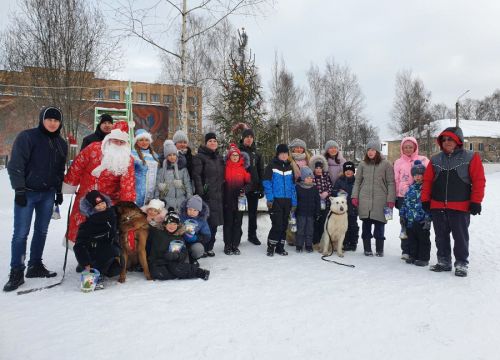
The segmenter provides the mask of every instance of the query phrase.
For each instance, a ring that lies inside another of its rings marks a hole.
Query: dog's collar
[[[341,213],[337,213],[331,210],[330,209],[330,213],[336,215],[341,215],[345,214],[345,212]]]

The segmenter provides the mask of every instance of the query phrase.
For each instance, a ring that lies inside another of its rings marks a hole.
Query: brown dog
[[[134,202],[120,202],[115,205],[118,217],[118,226],[120,233],[120,242],[122,249],[123,260],[122,269],[118,281],[122,283],[126,281],[126,272],[130,267],[138,263],[142,266],[146,280],[152,280],[147,262],[146,249],[146,244],[149,232],[149,226],[146,216]],[[128,238],[129,231],[135,231],[135,249],[131,249]]]

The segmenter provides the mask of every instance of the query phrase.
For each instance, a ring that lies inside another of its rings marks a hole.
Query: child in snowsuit
[[[313,240],[313,250],[319,250],[319,244],[324,230],[324,226],[330,206],[330,202],[329,197],[332,196],[333,185],[330,176],[329,177],[327,160],[321,155],[314,155],[309,162],[309,166],[314,173],[314,182],[320,196],[320,216],[315,220]]]
[[[208,280],[210,271],[202,269],[194,264],[186,263],[187,251],[183,237],[184,229],[181,225],[179,215],[174,211],[170,211],[167,215],[164,222],[164,230],[159,230],[154,228],[150,228],[148,240],[151,244],[151,251],[148,258],[148,262],[152,278],[158,280],[186,279],[197,278]]]
[[[167,213],[164,202],[158,199],[151,199],[147,205],[141,207],[141,211],[147,214],[147,220],[150,225],[156,228],[161,229],[163,228],[163,222],[165,218]]]
[[[296,183],[297,202],[296,217],[297,221],[296,248],[296,252],[299,253],[303,251],[304,244],[307,252],[311,253],[313,250],[312,246],[314,231],[315,220],[320,217],[320,196],[313,179],[314,176],[312,170],[308,167],[301,168],[301,174],[298,185]]]
[[[87,217],[87,220],[79,226],[75,244],[73,248],[76,258],[80,267],[88,271],[92,268],[97,269],[103,275],[110,277],[118,275],[121,269],[119,261],[120,254],[120,250],[117,233],[117,221],[115,212],[111,205],[111,200],[106,196],[95,190],[91,190],[80,203],[80,212]],[[102,277],[100,277],[96,288],[103,289]]]
[[[250,173],[246,169],[249,165],[249,159],[246,153],[242,156],[241,152],[235,144],[231,144],[227,154],[225,172],[223,212],[224,220],[223,230],[224,252],[227,255],[240,255],[239,245],[241,240],[242,232],[242,225],[243,211],[239,211],[238,204],[240,195],[244,196],[247,189],[251,181]]]
[[[285,256],[289,253],[283,249],[284,247],[289,216],[291,211],[295,211],[297,204],[296,190],[294,184],[294,178],[292,168],[288,159],[288,146],[284,144],[277,145],[276,156],[267,166],[264,173],[263,184],[268,207],[271,218],[272,226],[268,236],[267,256],[272,256],[276,253]]]
[[[422,208],[421,195],[423,176],[426,168],[420,160],[415,160],[411,172],[414,182],[409,188],[405,195],[403,203],[400,209],[400,215],[404,220],[405,225],[408,238],[408,242],[409,258],[405,261],[410,264],[414,264],[418,266],[427,266],[429,262],[431,245],[430,238],[431,217],[429,213]]]
[[[209,225],[207,221],[209,214],[209,209],[207,204],[203,201],[199,195],[195,195],[182,203],[180,207],[180,219],[185,231],[183,236],[190,256],[189,258],[191,263],[197,263],[197,259],[203,257],[204,253],[204,245],[210,242],[211,234]]]
[[[333,196],[340,196],[343,194],[346,196],[348,205],[348,228],[345,235],[343,250],[346,251],[356,251],[359,234],[359,227],[357,222],[358,212],[356,207],[352,205],[351,200],[352,191],[355,180],[354,172],[355,174],[355,168],[354,163],[347,161],[343,165],[343,174],[338,178],[333,187]]]

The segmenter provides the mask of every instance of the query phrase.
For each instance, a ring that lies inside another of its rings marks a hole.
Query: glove
[[[422,229],[425,230],[430,230],[431,226],[431,222],[430,220],[426,220],[426,221],[421,222],[422,226]]]
[[[387,202],[387,207],[390,207],[388,208],[393,209],[395,205],[395,203],[393,202]]]
[[[402,203],[402,201],[403,203],[402,198],[397,198],[395,204],[396,209],[399,209],[397,210],[401,209]]]
[[[476,203],[472,202],[470,204],[470,213],[473,215],[479,215],[481,214],[481,210],[482,208],[480,203]]]
[[[15,192],[15,196],[14,200],[17,205],[23,207],[25,207],[27,204],[26,192],[25,192],[24,188],[20,188],[22,189],[16,189]]]
[[[358,198],[352,198],[351,201],[353,206],[357,208],[359,206],[359,202]]]
[[[426,201],[424,202],[422,202],[422,209],[427,212],[431,211],[430,210],[430,202]]]
[[[264,197],[264,193],[261,191],[257,191],[256,193],[259,199],[262,199]]]
[[[55,203],[57,205],[61,205],[63,202],[63,197],[62,193],[58,193],[56,194]]]
[[[167,188],[167,184],[165,183],[158,183],[157,186],[159,191],[161,192],[165,192]]]
[[[329,195],[330,194],[326,191],[325,191],[321,193],[320,196],[321,199],[326,199]]]
[[[269,210],[272,209],[273,205],[273,202],[271,201],[267,201],[267,203],[266,203]]]
[[[173,180],[173,184],[175,188],[179,189],[183,188],[183,184],[182,180],[178,179],[174,179],[176,180]]]

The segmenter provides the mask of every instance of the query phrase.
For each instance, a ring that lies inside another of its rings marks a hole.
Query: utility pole
[[[470,91],[470,89],[466,91],[463,94],[458,97],[455,105],[456,115],[456,126],[458,129],[459,125],[459,102],[460,98],[461,98]]]

